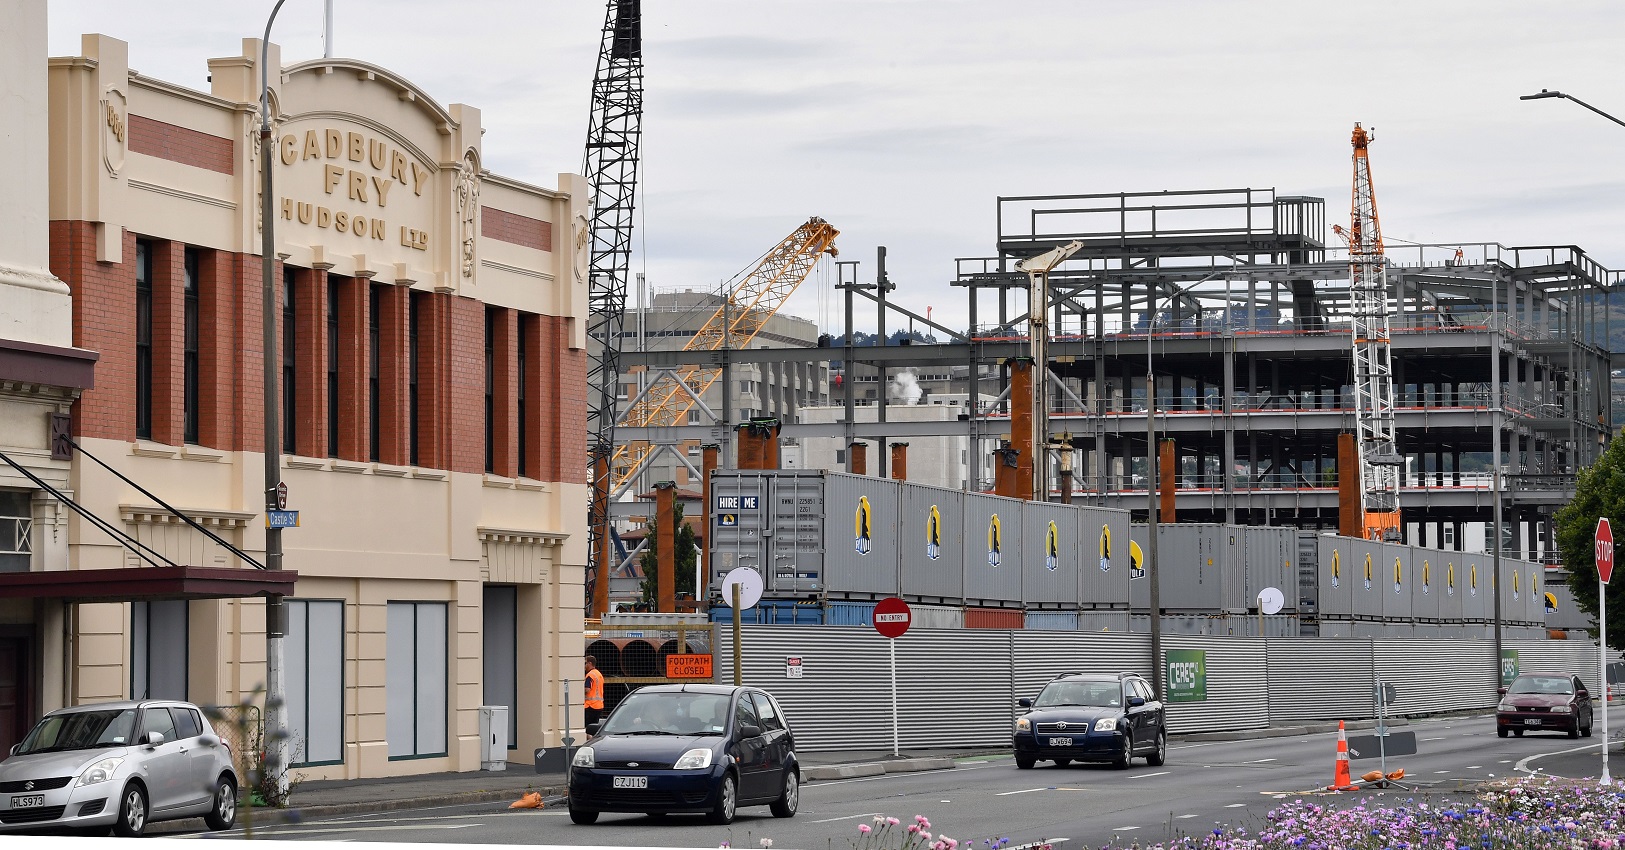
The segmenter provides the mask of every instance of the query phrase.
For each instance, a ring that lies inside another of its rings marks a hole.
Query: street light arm
[[[266,26],[262,40],[261,49],[260,66],[262,82],[261,91],[261,104],[262,132],[269,132],[270,126],[268,104],[269,85],[268,68],[268,47],[271,30],[276,17],[286,0],[277,0]]]
[[[1536,94],[1520,96],[1520,100],[1527,100],[1553,98],[1567,99],[1621,126],[1625,126],[1625,120],[1622,120],[1575,97],[1559,91],[1542,90],[1542,92]]]

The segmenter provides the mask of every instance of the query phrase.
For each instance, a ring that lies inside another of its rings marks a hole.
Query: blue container
[[[826,624],[837,626],[872,626],[875,603],[871,602],[839,602],[831,601],[827,609]]]
[[[1029,630],[1074,631],[1078,629],[1078,612],[1070,610],[1064,611],[1046,611],[1030,610],[1025,613],[1025,628]]]
[[[741,624],[802,625],[818,625],[824,622],[823,609],[817,605],[799,604],[785,600],[762,600],[755,606],[741,612]],[[709,611],[710,620],[715,623],[732,624],[732,609],[725,606],[714,606]]]

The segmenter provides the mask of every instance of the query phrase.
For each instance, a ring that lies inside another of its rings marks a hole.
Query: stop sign
[[[1614,564],[1614,542],[1609,519],[1603,516],[1598,521],[1595,537],[1595,562],[1601,582],[1605,584],[1609,582]]]
[[[878,602],[874,608],[873,617],[874,627],[878,633],[887,638],[895,639],[905,634],[911,623],[911,613],[907,604],[901,598],[889,597]]]

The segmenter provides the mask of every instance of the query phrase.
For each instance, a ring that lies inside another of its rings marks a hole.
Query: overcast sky
[[[1564,100],[1519,102],[1518,95],[1551,87],[1625,118],[1625,3],[1504,0],[1328,3],[1203,0],[1064,2],[913,0],[643,0],[646,90],[643,194],[634,270],[646,270],[652,288],[714,288],[815,214],[840,228],[841,259],[860,260],[863,280],[873,279],[875,245],[887,245],[896,299],[955,328],[966,323],[964,290],[949,288],[954,258],[992,254],[995,198],[1002,195],[1255,187],[1327,198],[1328,221],[1347,223],[1352,123],[1377,128],[1371,156],[1385,236],[1392,240],[1579,245],[1608,267],[1625,268],[1625,129]],[[464,102],[484,111],[486,166],[496,173],[551,186],[558,172],[579,170],[604,3],[593,0],[337,0],[335,53],[376,63],[411,79],[443,103]],[[50,0],[51,55],[78,53],[80,32],[100,32],[129,41],[131,67],[151,76],[206,90],[207,58],[239,53],[239,39],[261,33],[270,0]],[[287,0],[273,35],[287,63],[321,56],[321,0]],[[823,313],[817,275],[791,303],[791,311],[815,320]],[[840,322],[839,301],[826,291],[828,322]]]

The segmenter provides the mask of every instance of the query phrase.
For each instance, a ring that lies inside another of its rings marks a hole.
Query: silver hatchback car
[[[0,832],[61,828],[111,830],[122,836],[139,836],[149,822],[203,816],[211,829],[228,829],[235,823],[238,784],[229,747],[216,735],[200,708],[189,703],[169,701],[124,701],[66,708],[45,715],[0,764]]]

